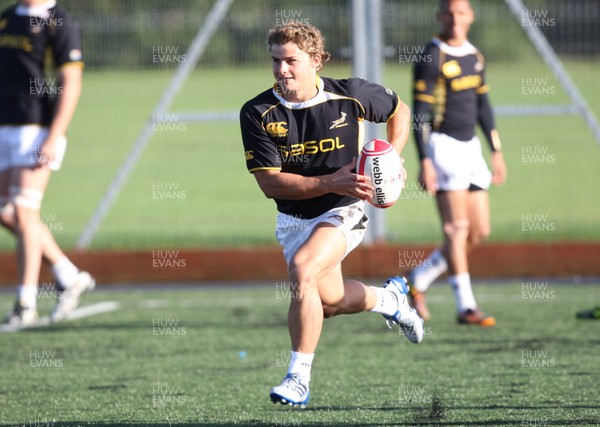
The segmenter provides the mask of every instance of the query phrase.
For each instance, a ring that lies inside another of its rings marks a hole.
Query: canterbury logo
[[[342,127],[347,125],[347,123],[345,123],[345,119],[347,115],[345,112],[341,112],[341,116],[340,118],[333,121],[332,120],[332,124],[329,129],[331,130],[332,129]]]
[[[286,122],[271,122],[266,125],[266,130],[270,136],[277,137],[283,137],[287,136],[288,133],[287,124]]]
[[[245,159],[248,161],[254,159],[254,151],[252,150],[247,150],[249,151],[245,151]]]
[[[330,215],[326,218],[332,218],[342,223],[344,223],[344,217],[340,215],[334,214]]]
[[[452,78],[459,76],[461,74],[462,70],[459,63],[455,60],[451,60],[443,64],[442,68],[442,72],[445,77],[449,79]]]

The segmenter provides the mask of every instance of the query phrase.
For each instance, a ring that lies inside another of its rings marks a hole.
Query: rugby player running
[[[408,287],[402,277],[390,277],[383,287],[370,287],[356,280],[346,279],[342,276],[341,261],[362,241],[368,221],[364,211],[364,201],[372,196],[374,190],[369,178],[355,173],[355,162],[363,143],[363,120],[386,124],[388,140],[400,154],[407,140],[409,129],[409,109],[392,90],[357,78],[342,80],[320,77],[317,73],[330,56],[325,49],[321,32],[313,26],[291,21],[268,32],[268,43],[275,84],[245,104],[240,113],[241,130],[247,165],[266,197],[274,199],[278,210],[276,233],[287,263],[291,293],[288,322],[292,353],[288,371],[282,383],[271,390],[270,397],[274,403],[305,406],[308,402],[312,362],[322,330],[324,318],[368,311],[382,314],[388,322],[398,324],[402,332],[411,342],[418,343],[423,339],[423,322],[407,302]]]
[[[448,271],[448,281],[454,291],[458,324],[473,324],[487,327],[495,325],[495,319],[484,314],[478,307],[473,294],[468,266],[468,251],[486,239],[490,232],[490,210],[487,190],[491,182],[499,186],[506,180],[506,168],[488,94],[489,89],[484,78],[485,61],[483,56],[468,40],[468,32],[474,20],[474,13],[469,0],[441,0],[438,16],[443,31],[427,45],[423,61],[416,63],[414,69],[413,106],[414,134],[421,164],[420,183],[426,191],[435,195],[443,229],[444,241],[442,247],[437,249],[409,274],[411,304],[425,321],[431,317],[425,299],[425,294],[432,282],[443,273]],[[474,131],[477,124],[481,127],[492,153],[491,158],[492,172],[491,174],[482,155],[481,144]]]

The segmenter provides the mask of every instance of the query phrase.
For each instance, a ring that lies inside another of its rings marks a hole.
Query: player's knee
[[[289,274],[290,280],[300,296],[307,289],[312,287],[316,288],[317,284],[317,279],[319,272],[318,266],[314,265],[316,264],[308,259],[303,259],[296,257],[294,257],[291,262],[289,268]]]
[[[460,218],[449,222],[445,222],[443,226],[444,233],[447,239],[451,241],[466,241],[468,237],[469,233],[469,220],[465,218]]]
[[[43,193],[39,190],[28,188],[10,187],[10,201],[14,208],[14,213],[13,217],[15,222],[15,227],[20,230],[24,230],[36,222],[32,221],[38,218],[42,200],[43,198]]]
[[[478,245],[484,241],[489,237],[490,233],[490,227],[477,227],[479,228],[470,230],[468,239],[468,243],[473,246]]]
[[[9,190],[10,194],[10,199],[11,203],[15,206],[17,211],[21,209],[39,210],[43,199],[43,193],[36,189],[30,188],[26,188],[11,186]]]
[[[299,263],[292,260],[289,267],[289,275],[291,280],[300,284],[301,283],[313,282],[316,277],[313,267],[308,263]]]
[[[304,253],[299,251],[291,260],[288,270],[290,279],[298,283],[298,286],[317,286],[317,279],[320,273],[320,267],[313,259],[313,258]]]

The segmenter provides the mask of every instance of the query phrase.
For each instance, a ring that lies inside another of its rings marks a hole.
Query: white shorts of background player
[[[0,170],[4,170],[17,167],[33,167],[37,165],[40,159],[42,146],[49,133],[48,128],[37,125],[25,125],[21,126],[0,126]],[[65,137],[60,137],[57,141],[55,159],[48,164],[51,170],[56,171],[60,169],[66,151],[67,141]]]
[[[436,170],[439,189],[447,191],[466,190],[472,184],[482,189],[488,189],[491,183],[492,176],[483,157],[480,139],[476,135],[469,141],[461,141],[442,133],[432,132],[427,145],[427,154],[432,161]]]

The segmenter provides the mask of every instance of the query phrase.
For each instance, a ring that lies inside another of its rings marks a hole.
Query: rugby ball
[[[391,206],[396,202],[400,195],[404,185],[404,170],[399,156],[391,144],[384,140],[380,139],[374,139],[363,146],[357,161],[357,174],[367,176],[371,178],[374,189],[374,197],[367,201],[376,208],[387,208]]]

